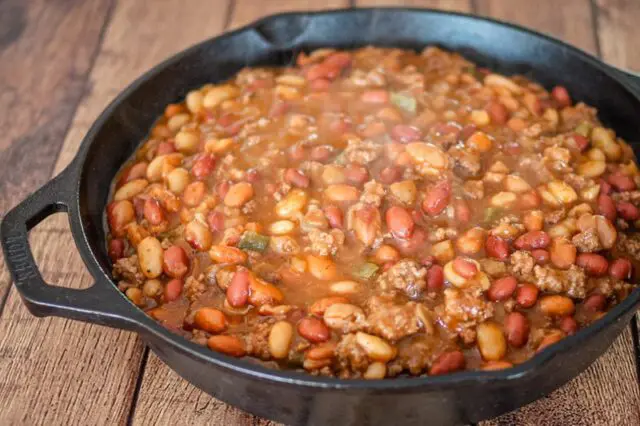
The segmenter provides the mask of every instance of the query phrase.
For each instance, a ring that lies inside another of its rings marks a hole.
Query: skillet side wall
[[[576,99],[597,106],[603,121],[629,142],[639,140],[635,122],[640,115],[640,102],[606,71],[607,67],[565,45],[512,27],[470,17],[442,12],[392,9],[381,11],[363,9],[315,14],[288,14],[262,20],[252,27],[217,38],[196,46],[154,68],[117,101],[110,114],[99,121],[84,142],[77,162],[80,166],[77,210],[80,214],[86,241],[77,241],[81,250],[90,249],[105,275],[110,275],[110,265],[104,243],[105,236],[102,219],[111,180],[121,165],[134,151],[166,104],[178,101],[190,90],[204,84],[229,78],[246,65],[281,65],[291,63],[297,51],[325,47],[354,48],[370,44],[416,49],[433,44],[458,52],[482,66],[507,74],[523,74],[549,87],[555,84],[565,85]],[[479,381],[474,387],[449,385],[381,392],[372,387],[363,391],[347,391],[336,389],[312,389],[258,380],[218,367],[172,345],[156,334],[142,333],[144,337],[163,360],[188,380],[215,396],[255,414],[293,424],[349,423],[370,424],[401,422],[408,424],[428,421],[438,424],[474,422],[514,409],[547,393],[564,383],[584,369],[607,348],[631,318],[633,311],[628,311],[618,322],[597,334],[591,333],[580,346],[579,352],[563,354],[517,380]],[[97,285],[109,284],[99,279]]]

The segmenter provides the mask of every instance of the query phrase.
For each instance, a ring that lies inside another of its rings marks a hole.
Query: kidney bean
[[[625,175],[620,172],[615,172],[608,177],[608,181],[616,190],[621,191],[631,191],[636,189],[636,185],[634,181],[631,177]]]
[[[532,191],[524,193],[518,195],[518,205],[520,209],[525,210],[529,210],[534,209],[540,206],[541,202],[541,198],[537,191],[533,190]]]
[[[331,85],[331,81],[327,79],[323,78],[317,78],[310,82],[309,86],[312,91],[319,92],[323,92],[328,90],[329,89]]]
[[[310,183],[310,179],[304,174],[300,171],[292,168],[288,168],[284,175],[284,180],[288,183],[297,187],[303,188],[307,188]]]
[[[124,184],[133,180],[137,179],[146,178],[146,172],[148,164],[145,162],[139,162],[127,168],[122,174],[116,186],[118,188]]]
[[[203,330],[209,333],[216,334],[225,330],[227,326],[225,315],[217,309],[206,307],[198,309],[194,317],[194,326],[198,329]]]
[[[600,312],[604,311],[607,303],[607,299],[604,295],[596,293],[591,295],[584,300],[583,304],[584,308],[592,312]]]
[[[550,256],[549,252],[547,250],[541,249],[531,250],[531,255],[535,260],[538,265],[545,265],[549,262]]]
[[[315,161],[324,162],[328,160],[331,156],[333,152],[332,147],[325,145],[314,146],[310,151],[310,158]]]
[[[179,298],[182,291],[183,285],[183,281],[180,279],[172,279],[165,285],[164,292],[164,299],[168,302],[176,300]]]
[[[230,306],[237,308],[243,307],[247,304],[249,296],[250,281],[249,272],[245,269],[238,269],[235,273],[226,292],[226,297]]]
[[[415,224],[411,215],[407,210],[399,206],[393,206],[387,210],[385,215],[386,225],[395,238],[406,238],[410,237],[413,231]]]
[[[576,262],[577,249],[573,244],[563,238],[559,238],[554,240],[549,251],[549,256],[552,264],[558,268],[563,269],[567,269]]]
[[[109,243],[108,253],[110,258],[114,262],[119,259],[124,257],[125,245],[124,240],[116,238],[113,238]]]
[[[628,221],[635,221],[640,218],[640,210],[634,205],[628,202],[624,201],[619,201],[616,207],[618,214],[624,219]]]
[[[623,258],[619,258],[610,263],[609,274],[614,278],[621,280],[628,280],[631,276],[632,265],[629,259]]]
[[[158,225],[165,220],[163,211],[158,201],[152,198],[148,198],[145,202],[144,207],[144,216],[151,225]]]
[[[214,156],[210,154],[205,153],[198,156],[192,165],[191,172],[196,179],[203,180],[207,178],[213,171],[216,161]]]
[[[486,240],[485,245],[485,250],[488,256],[501,260],[506,260],[509,256],[509,247],[507,242],[501,238],[493,235],[489,235]]]
[[[468,205],[465,200],[460,199],[455,201],[453,205],[454,207],[455,217],[459,222],[463,223],[467,223],[471,220],[472,214],[470,209]]]
[[[604,194],[600,194],[597,201],[598,212],[602,215],[611,221],[615,221],[617,215],[617,211],[616,206],[612,198],[608,195]]]
[[[469,279],[475,277],[478,271],[476,264],[466,259],[458,257],[453,260],[453,268],[457,274],[459,274],[461,277]]]
[[[561,318],[559,322],[559,327],[562,331],[568,335],[572,335],[576,333],[578,329],[578,325],[574,318],[571,316],[566,316],[562,318]]]
[[[169,276],[173,278],[182,278],[188,271],[190,262],[186,252],[181,246],[173,245],[165,250],[163,256],[163,271]]]
[[[552,89],[551,94],[556,102],[559,108],[564,108],[570,106],[572,102],[569,93],[565,87],[561,86],[556,86]]]
[[[342,210],[338,207],[334,205],[329,205],[324,208],[324,212],[331,227],[341,229],[344,227],[343,218],[343,214]]]
[[[125,226],[135,220],[136,213],[132,202],[128,200],[122,200],[118,201],[114,201],[107,206],[107,219],[110,228],[114,235],[119,236],[123,236],[125,232]]]
[[[579,266],[585,269],[585,270],[589,275],[598,277],[606,275],[608,270],[609,265],[607,260],[603,256],[593,253],[582,253],[577,256],[576,263]]]
[[[142,220],[143,217],[144,219],[144,206],[146,201],[147,200],[139,197],[135,197],[132,201],[136,217],[138,220]]]
[[[207,221],[209,228],[213,231],[220,232],[225,229],[225,224],[224,226],[225,221],[224,214],[219,211],[211,211],[207,216]]]
[[[487,105],[486,109],[489,114],[493,123],[500,125],[506,124],[509,119],[509,110],[501,103],[497,101],[492,101]]]
[[[530,283],[526,283],[518,287],[516,291],[516,301],[518,305],[524,308],[529,308],[535,305],[538,299],[539,289],[534,285]]]
[[[326,341],[330,338],[330,331],[323,321],[317,318],[313,317],[306,317],[301,320],[298,324],[297,329],[299,334],[303,337],[309,341],[313,343],[318,343]]]
[[[236,357],[240,357],[244,356],[246,352],[244,343],[238,338],[234,336],[224,335],[216,335],[209,337],[207,342],[207,346],[211,349],[225,354],[231,356]]]
[[[428,269],[426,277],[427,287],[429,291],[439,291],[443,288],[444,284],[444,275],[442,266],[435,264]]]
[[[603,194],[610,195],[612,191],[612,186],[607,182],[605,180],[601,179],[600,182],[600,194]]]
[[[254,169],[249,169],[247,172],[246,177],[248,182],[253,183],[260,181],[261,177],[260,173],[258,170]]]
[[[228,181],[223,181],[216,186],[216,191],[220,199],[224,199],[231,186],[230,182]]]
[[[379,178],[381,182],[388,185],[393,183],[400,179],[402,175],[402,169],[395,167],[386,167],[380,171]]]
[[[559,295],[549,295],[541,298],[539,304],[540,309],[545,315],[552,316],[559,316],[572,315],[575,310],[575,305],[573,301],[568,297]]]
[[[507,340],[511,346],[519,348],[525,345],[528,339],[530,328],[529,321],[525,315],[517,311],[513,311],[506,316],[504,320],[504,329]]]
[[[447,181],[440,181],[428,191],[422,203],[422,209],[431,216],[436,216],[444,210],[448,204],[451,192],[451,184]]]
[[[418,128],[411,126],[403,124],[398,124],[393,127],[391,131],[391,135],[392,139],[398,142],[403,143],[407,143],[417,141],[419,141],[421,137],[421,132]]]
[[[360,98],[362,102],[373,104],[383,104],[389,102],[389,95],[388,91],[384,90],[368,90],[363,92]]]
[[[177,151],[176,150],[174,143],[170,142],[161,142],[157,147],[155,155],[157,156],[169,154],[170,154]]]
[[[515,277],[511,276],[507,276],[498,279],[493,282],[487,291],[487,296],[490,300],[495,301],[503,301],[509,299],[513,294],[516,289],[517,285],[517,281]]]
[[[364,184],[369,178],[369,173],[365,167],[361,165],[356,163],[352,163],[345,168],[344,172],[346,177],[348,181],[355,184],[360,185]]]
[[[396,243],[399,249],[405,254],[409,254],[414,252],[423,246],[427,238],[426,232],[421,228],[414,228],[414,230],[409,238],[403,239],[397,239]]]
[[[464,369],[466,363],[464,355],[461,351],[456,350],[445,352],[438,356],[429,369],[429,375],[433,376],[451,373],[457,371]]]
[[[341,68],[345,68],[351,65],[352,61],[351,54],[347,52],[335,52],[328,56],[324,61],[325,64]]]
[[[546,232],[542,231],[529,231],[516,239],[514,245],[517,249],[522,250],[531,250],[535,249],[546,248],[550,244],[551,240],[549,236]]]

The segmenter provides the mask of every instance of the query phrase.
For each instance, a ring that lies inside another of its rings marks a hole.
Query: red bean
[[[386,225],[395,238],[408,238],[412,234],[415,224],[411,215],[407,210],[399,206],[393,206],[387,210],[385,215]]]
[[[330,338],[330,332],[329,328],[325,325],[323,321],[317,318],[313,317],[306,317],[301,320],[298,324],[297,328],[300,335],[309,341],[313,343],[318,343],[326,341]]]
[[[417,227],[419,228],[415,228],[412,234],[409,238],[403,239],[398,239],[396,242],[398,248],[405,254],[410,254],[421,248],[424,244],[427,238],[426,232],[421,228]]]
[[[613,200],[610,196],[605,194],[601,194],[598,198],[597,203],[599,213],[604,216],[611,221],[614,222],[617,216],[616,206]]]
[[[379,176],[381,182],[388,185],[395,182],[401,178],[402,174],[402,170],[396,167],[386,167],[380,171],[380,178]]]
[[[384,90],[369,90],[364,92],[363,92],[361,96],[361,100],[366,103],[375,104],[383,104],[389,102],[389,95],[388,91]]]
[[[590,143],[588,139],[584,136],[577,133],[575,133],[570,136],[570,138],[574,143],[580,152],[584,152],[589,146]]]
[[[310,82],[309,86],[312,91],[321,92],[327,91],[331,85],[331,81],[327,79],[323,78],[318,78]]]
[[[550,256],[549,252],[547,250],[543,249],[536,249],[531,251],[531,254],[535,260],[538,265],[545,265],[549,262]]]
[[[432,187],[426,195],[422,203],[422,208],[429,216],[436,216],[442,212],[447,206],[451,192],[451,184],[447,181],[440,181]]]
[[[500,125],[506,124],[509,118],[509,110],[501,103],[497,101],[493,101],[487,105],[486,109],[490,116],[493,123]]]
[[[434,264],[428,269],[426,277],[428,291],[439,291],[443,288],[444,284],[444,278],[443,269],[440,265]]]
[[[294,145],[289,149],[288,154],[291,160],[295,162],[302,161],[305,157],[305,152],[304,148],[300,145]]]
[[[188,271],[190,262],[186,252],[181,246],[173,245],[164,251],[163,256],[163,271],[169,276],[173,278],[182,278]]]
[[[234,275],[226,292],[226,297],[228,302],[232,307],[239,308],[246,305],[249,297],[250,279],[247,269],[239,269]]]
[[[616,207],[618,214],[624,219],[628,221],[635,221],[640,218],[640,210],[634,205],[629,202],[623,201],[619,201]]]
[[[518,305],[524,308],[529,308],[535,305],[538,299],[539,289],[534,285],[529,283],[525,283],[518,287],[516,291],[516,301]]]
[[[453,268],[455,272],[464,278],[473,278],[477,274],[478,270],[476,264],[466,259],[459,257],[453,260]]]
[[[169,302],[175,300],[179,298],[183,287],[183,283],[181,279],[172,279],[165,285],[164,294],[165,301]]]
[[[169,154],[174,152],[176,151],[175,146],[173,143],[169,142],[161,142],[158,146],[156,150],[156,156]]]
[[[367,169],[363,166],[356,163],[352,163],[345,168],[344,172],[347,180],[355,184],[359,185],[364,184],[368,180],[369,176]]]
[[[225,220],[223,212],[218,211],[211,211],[207,216],[207,222],[211,230],[219,232],[224,231],[225,227],[224,222],[225,224]]]
[[[216,186],[216,191],[220,199],[224,199],[227,193],[231,186],[230,182],[228,181],[223,181]]]
[[[285,172],[284,176],[284,180],[288,183],[297,187],[302,188],[307,188],[310,183],[310,179],[304,174],[300,171],[296,169],[292,168],[288,168]]]
[[[110,241],[109,244],[108,254],[112,261],[114,262],[119,259],[124,257],[125,245],[124,240],[115,238]]]
[[[225,315],[220,310],[208,307],[204,307],[197,310],[194,319],[194,326],[198,329],[214,334],[219,333],[225,330],[227,326]]]
[[[609,183],[602,179],[600,181],[600,194],[603,194],[610,195],[612,191],[612,187]]]
[[[341,68],[345,68],[351,65],[352,59],[351,54],[347,52],[335,52],[329,56],[324,60],[324,64]]]
[[[509,256],[509,247],[507,242],[501,238],[493,235],[489,235],[485,243],[485,250],[488,256],[502,260],[506,260]]]
[[[324,212],[331,227],[341,229],[344,227],[343,220],[343,214],[342,210],[338,207],[334,205],[330,205],[324,208]]]
[[[393,127],[391,131],[391,135],[392,139],[398,142],[403,143],[407,143],[416,141],[420,140],[421,136],[421,132],[418,128],[411,126],[403,124],[398,124]]]
[[[517,281],[515,277],[511,276],[507,276],[498,279],[493,282],[487,292],[487,296],[490,300],[495,301],[504,301],[510,298],[513,294],[516,289],[517,285]]]
[[[159,225],[165,220],[163,211],[158,201],[152,198],[148,198],[145,202],[143,212],[144,216],[148,222],[152,225]]]
[[[592,312],[603,312],[606,306],[607,300],[606,296],[599,294],[593,294],[586,298],[583,304],[584,308]]]
[[[578,325],[574,318],[571,316],[566,316],[562,318],[561,318],[559,322],[559,327],[562,331],[568,335],[572,335],[576,333],[578,329]]]
[[[610,266],[609,270],[609,274],[613,277],[619,280],[628,280],[631,276],[632,265],[629,259],[624,258],[620,258],[613,261]]]
[[[133,180],[142,178],[146,178],[146,172],[148,164],[145,162],[141,162],[133,165],[127,168],[122,174],[117,184],[117,188],[128,182]]]
[[[566,88],[562,86],[556,86],[552,89],[551,94],[557,103],[559,108],[564,108],[570,106],[572,102],[569,94]]]
[[[255,183],[259,181],[261,178],[260,172],[258,170],[254,169],[249,169],[246,174],[247,181],[251,183]]]
[[[462,223],[467,223],[471,220],[472,214],[470,209],[468,205],[464,200],[460,199],[455,201],[453,205],[454,207],[455,216],[458,221]]]
[[[504,324],[504,330],[507,340],[511,346],[519,348],[525,345],[528,339],[530,327],[527,317],[519,312],[515,311],[510,313],[505,317]]]
[[[214,156],[210,154],[200,154],[193,163],[192,167],[191,172],[195,178],[199,180],[203,180],[207,178],[213,171],[216,162]]]
[[[636,189],[636,184],[632,178],[619,172],[615,172],[608,177],[608,182],[617,190],[622,192],[627,191],[631,191]]]
[[[472,124],[468,124],[463,127],[460,131],[459,135],[459,139],[463,141],[467,141],[478,129],[476,125]]]
[[[584,268],[587,273],[592,276],[597,276],[597,277],[606,275],[609,267],[608,262],[603,256],[593,253],[582,253],[577,256],[576,260],[576,264],[581,267]]]
[[[466,363],[464,355],[461,351],[453,351],[445,352],[438,356],[429,369],[429,375],[438,375],[447,374],[464,369]]]
[[[520,250],[531,250],[535,249],[546,248],[550,244],[551,240],[549,236],[546,232],[542,231],[530,231],[517,238],[513,245]]]
[[[324,162],[328,160],[331,156],[333,151],[331,147],[326,145],[320,145],[312,148],[310,152],[310,158],[315,161]]]

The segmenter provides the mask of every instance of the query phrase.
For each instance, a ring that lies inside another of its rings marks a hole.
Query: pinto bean
[[[238,337],[226,335],[215,335],[210,337],[207,341],[207,346],[211,349],[225,354],[230,356],[237,357],[243,357],[246,353],[244,342],[239,339]]]
[[[507,242],[501,238],[493,235],[489,235],[486,240],[485,245],[485,250],[488,256],[501,260],[506,260],[509,256],[509,247]]]
[[[163,263],[163,249],[158,239],[154,237],[150,236],[145,238],[139,243],[137,248],[138,260],[141,272],[148,278],[155,278],[161,275],[163,271],[162,265]]]
[[[588,297],[584,300],[583,306],[588,310],[592,312],[600,312],[604,311],[607,303],[607,297],[601,294],[593,294]]]
[[[165,285],[164,292],[164,300],[168,302],[173,301],[178,299],[182,291],[183,287],[183,281],[180,279],[172,279]]]
[[[357,200],[359,196],[359,190],[353,186],[344,184],[335,184],[333,185],[329,185],[325,190],[324,194],[327,199],[334,202],[351,202]]]
[[[511,346],[519,348],[525,345],[528,339],[530,327],[527,317],[519,312],[515,311],[510,313],[505,317],[504,324],[504,328],[507,340]]]
[[[461,200],[456,200],[453,204],[455,215],[456,220],[462,223],[468,223],[471,219],[472,215],[471,210],[465,200],[459,199]]]
[[[225,315],[217,309],[206,307],[197,310],[194,319],[194,326],[199,329],[214,334],[224,331],[227,327]]]
[[[326,341],[330,338],[330,330],[325,323],[321,320],[315,317],[304,317],[298,324],[297,329],[299,334],[306,339],[313,343],[318,343]]]
[[[249,272],[245,269],[238,269],[233,276],[226,292],[226,298],[229,304],[230,305],[235,308],[240,308],[246,305],[249,297],[250,281]]]
[[[331,259],[317,256],[311,255],[307,256],[307,260],[309,271],[315,278],[322,280],[330,280],[334,279],[337,275],[337,268],[335,264]]]
[[[205,183],[201,181],[197,181],[191,183],[186,186],[183,192],[182,197],[184,204],[189,207],[195,207],[199,205],[203,200],[207,190],[207,187]]]
[[[293,337],[293,327],[288,321],[278,321],[271,328],[268,339],[268,346],[270,354],[277,359],[283,359],[287,357]]]
[[[310,183],[310,179],[300,171],[296,169],[290,168],[285,171],[284,178],[286,182],[292,185],[296,186],[300,188],[307,188]]]
[[[342,210],[338,207],[334,205],[329,205],[324,208],[325,217],[326,216],[330,226],[334,228],[342,229],[344,227]]]
[[[215,157],[211,154],[204,153],[206,154],[200,154],[194,162],[191,169],[191,172],[195,178],[199,180],[203,180],[207,178],[213,171],[216,162]]]
[[[399,238],[408,238],[412,234],[415,224],[411,215],[405,208],[398,206],[392,206],[386,211],[385,218],[387,227],[394,237]]]
[[[535,249],[546,248],[550,244],[551,240],[549,236],[546,232],[542,231],[529,231],[516,239],[514,245],[517,249],[522,250],[531,250]]]
[[[490,117],[492,122],[498,125],[502,125],[506,124],[509,119],[509,112],[507,108],[500,102],[495,101],[489,103],[486,108],[487,111]]]
[[[123,236],[125,232],[125,226],[135,220],[136,214],[133,203],[128,200],[122,200],[118,201],[115,201],[109,204],[107,208],[107,219],[112,233],[116,236]]]
[[[225,221],[224,214],[219,211],[211,211],[207,216],[207,223],[209,227],[212,231],[219,232],[223,231],[225,228]]]
[[[397,167],[384,167],[380,172],[379,178],[382,183],[387,184],[391,184],[397,181],[401,178],[402,174],[402,170]]]
[[[235,247],[228,246],[222,245],[213,245],[209,251],[209,255],[212,260],[217,263],[233,264],[240,263],[244,263],[247,259],[247,254],[243,251]]]
[[[565,87],[561,86],[556,86],[552,89],[551,94],[556,102],[559,108],[564,108],[570,106],[572,102],[569,93]]]
[[[348,304],[349,300],[345,297],[341,296],[332,296],[319,299],[312,304],[309,308],[309,312],[314,315],[323,316],[327,308],[335,304]]]
[[[449,201],[451,190],[451,184],[447,181],[441,181],[432,187],[427,193],[422,203],[422,208],[424,212],[431,216],[436,216],[442,212],[446,207]]]
[[[163,211],[158,201],[152,198],[148,198],[145,202],[144,207],[144,216],[151,225],[158,225],[165,220]]]
[[[231,207],[240,207],[253,198],[254,192],[252,184],[247,182],[242,182],[234,184],[230,187],[224,198],[224,205]]]
[[[394,358],[397,353],[397,349],[380,337],[361,332],[356,332],[356,343],[364,350],[368,357],[370,359],[374,361],[387,362]]]
[[[126,183],[137,179],[141,179],[146,177],[146,172],[148,163],[144,162],[139,162],[129,167],[122,173],[120,178],[117,183],[116,187],[119,188]]]
[[[315,161],[322,162],[326,162],[331,156],[333,152],[332,147],[325,145],[314,146],[310,151],[310,158]]]
[[[549,295],[541,298],[539,303],[540,309],[545,315],[552,316],[564,316],[573,314],[575,310],[575,306],[573,301],[569,297],[558,295]]]
[[[466,259],[459,257],[453,260],[452,265],[455,272],[462,277],[468,279],[475,277],[478,272],[478,268],[477,268],[476,264]]]
[[[623,201],[619,201],[616,206],[616,209],[619,215],[624,219],[628,221],[635,221],[640,219],[640,210],[634,205],[629,202]]]
[[[435,376],[436,375],[441,375],[450,373],[464,369],[466,363],[464,355],[461,351],[456,350],[445,352],[438,356],[429,369],[429,375]]]
[[[553,241],[549,250],[549,256],[551,263],[558,268],[563,269],[567,269],[576,262],[577,249],[572,243],[563,238],[558,238]]]
[[[495,301],[503,301],[508,299],[512,296],[516,289],[517,285],[517,281],[515,277],[511,276],[507,276],[498,279],[493,282],[491,286],[487,292],[487,296],[490,300]]]
[[[603,276],[607,274],[608,269],[609,265],[607,260],[603,256],[593,253],[582,253],[577,256],[576,264],[584,269],[589,275],[594,276]]]
[[[543,338],[540,342],[536,351],[538,353],[550,346],[560,341],[565,337],[563,332],[559,330],[553,330]]]
[[[196,219],[194,219],[185,225],[183,233],[185,240],[195,249],[199,251],[207,251],[211,246],[213,239],[211,232],[208,227],[208,226]]]
[[[629,259],[623,258],[619,258],[610,263],[609,274],[614,278],[621,280],[628,280],[631,276],[632,265]]]
[[[490,361],[497,361],[501,359],[505,356],[507,349],[506,340],[502,330],[498,324],[491,322],[486,322],[478,325],[476,329],[477,335],[477,344],[481,354],[484,359]]]
[[[538,299],[539,289],[534,285],[529,283],[525,283],[518,287],[516,291],[516,300],[519,306],[525,308],[529,308],[535,305]]]
[[[407,143],[421,140],[421,132],[418,128],[408,125],[402,124],[398,124],[393,127],[391,131],[391,135],[392,139],[398,142],[403,143]]]
[[[369,90],[364,92],[363,92],[360,98],[362,102],[372,104],[384,104],[389,102],[389,92],[385,90]]]
[[[610,196],[605,194],[600,194],[597,201],[598,212],[605,217],[614,222],[617,216],[617,211],[615,203]]]
[[[181,246],[173,245],[166,249],[163,256],[163,271],[169,276],[173,278],[182,278],[188,271],[190,263],[189,259],[185,251]]]

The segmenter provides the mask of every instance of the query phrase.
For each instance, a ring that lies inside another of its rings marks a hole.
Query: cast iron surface
[[[636,120],[640,113],[640,78],[611,67],[566,44],[534,32],[493,20],[440,11],[409,9],[354,9],[315,13],[295,13],[271,16],[251,25],[197,45],[156,66],[119,95],[89,130],[77,155],[67,169],[7,214],[1,225],[1,238],[7,265],[25,304],[35,316],[55,315],[136,331],[172,369],[211,395],[254,414],[291,424],[423,424],[453,424],[479,421],[519,407],[546,394],[576,376],[606,350],[632,318],[640,301],[638,289],[597,323],[560,342],[525,363],[508,370],[493,372],[464,372],[447,376],[370,381],[322,378],[296,373],[275,371],[210,351],[166,330],[129,302],[111,281],[102,217],[108,194],[107,185],[124,161],[131,155],[166,104],[178,101],[190,90],[212,81],[226,80],[245,65],[281,65],[291,63],[297,52],[322,47],[354,48],[370,44],[416,49],[432,44],[456,51],[481,65],[506,74],[521,73],[548,86],[562,83],[576,99],[597,106],[603,121],[629,142],[640,140]],[[53,212],[67,211],[75,243],[96,283],[90,289],[78,290],[49,286],[40,275],[28,244],[28,231]]]

